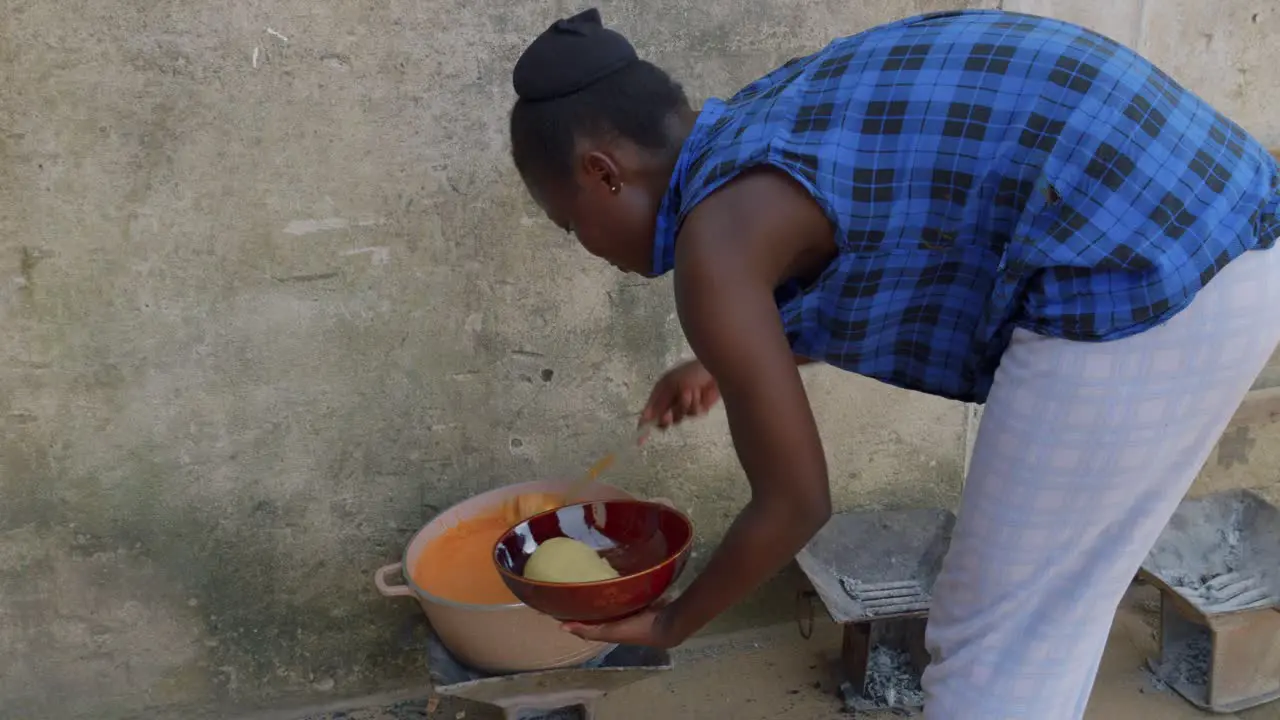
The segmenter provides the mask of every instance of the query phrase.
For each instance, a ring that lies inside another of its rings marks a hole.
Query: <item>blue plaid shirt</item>
[[[1246,132],[1135,53],[1095,33],[1058,21],[997,11],[963,11],[910,18],[836,41],[813,55],[791,61],[725,101],[708,101],[685,145],[657,219],[654,275],[673,269],[676,234],[684,217],[703,199],[750,166],[778,167],[808,189],[835,227],[839,254],[815,281],[778,287],[775,297],[794,352],[904,388],[967,401],[984,402],[1014,327],[1077,341],[1108,341],[1138,333],[1172,317],[1231,260],[1249,250],[1271,247],[1280,231],[1276,162]]]

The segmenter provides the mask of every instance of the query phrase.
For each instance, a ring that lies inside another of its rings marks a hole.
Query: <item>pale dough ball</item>
[[[534,581],[554,583],[586,583],[611,579],[619,577],[619,573],[586,544],[569,538],[557,537],[542,542],[529,559],[524,570],[524,577]]]

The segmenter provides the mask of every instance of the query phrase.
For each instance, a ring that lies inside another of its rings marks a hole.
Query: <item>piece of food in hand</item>
[[[557,537],[544,540],[529,558],[524,571],[524,577],[534,581],[552,583],[589,583],[617,578],[620,574],[594,550],[583,542],[563,537]]]

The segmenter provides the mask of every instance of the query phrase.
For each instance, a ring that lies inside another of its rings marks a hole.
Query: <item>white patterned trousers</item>
[[[1169,322],[1131,338],[1105,343],[1080,343],[1017,332],[1002,359],[980,425],[951,547],[935,587],[926,640],[933,660],[924,675],[927,720],[1075,720],[1082,717],[1117,606],[1140,565],[1208,457],[1242,399],[1280,341],[1280,251],[1252,251],[1232,262]]]

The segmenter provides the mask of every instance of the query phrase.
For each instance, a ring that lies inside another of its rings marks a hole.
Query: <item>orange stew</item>
[[[412,571],[413,578],[419,587],[435,596],[457,602],[487,605],[512,604],[518,602],[503,582],[496,568],[493,556],[493,549],[499,539],[513,525],[506,518],[502,508],[496,508],[491,512],[468,519],[447,530],[427,545]]]

